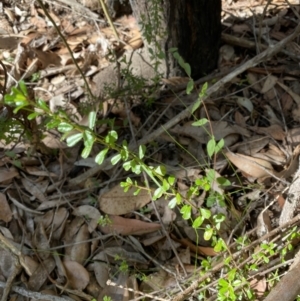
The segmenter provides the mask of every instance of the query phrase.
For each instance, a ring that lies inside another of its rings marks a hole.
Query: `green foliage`
[[[112,223],[108,216],[106,214],[105,216],[101,216],[98,221],[98,223],[99,225],[104,227],[111,224]]]
[[[135,195],[138,195],[142,188],[152,193],[153,201],[162,198],[168,199],[169,208],[177,208],[184,220],[188,221],[195,231],[202,230],[204,234],[204,239],[211,242],[216,252],[223,252],[228,251],[228,247],[220,234],[226,216],[220,213],[212,214],[211,208],[215,206],[226,207],[228,202],[223,188],[231,185],[229,180],[220,176],[208,165],[203,174],[190,183],[188,190],[184,196],[177,188],[176,176],[168,173],[164,163],[153,166],[147,164],[147,156],[150,152],[147,145],[140,145],[135,153],[129,149],[127,140],[121,142],[113,120],[107,120],[97,121],[97,110],[89,110],[88,115],[88,125],[83,127],[62,110],[52,112],[46,102],[40,99],[34,100],[30,98],[25,83],[21,81],[17,87],[13,87],[10,94],[4,96],[4,104],[12,108],[14,115],[25,111],[28,120],[33,120],[39,117],[45,118],[45,128],[50,129],[57,129],[62,135],[61,140],[65,140],[69,148],[81,142],[83,146],[81,156],[85,158],[89,157],[95,143],[102,146],[95,158],[95,162],[102,165],[107,159],[114,165],[121,163],[124,170],[129,173],[139,175],[144,173],[150,178],[153,191],[147,187],[141,186],[133,177],[129,177],[120,184],[126,193],[133,186]],[[262,243],[258,252],[252,255],[253,261],[246,265],[244,271],[238,270],[230,255],[224,261],[226,268],[223,277],[218,280],[218,289],[217,300],[239,300],[243,299],[252,300],[253,296],[249,283],[244,276],[245,272],[258,270],[259,266],[269,262],[271,257],[280,251],[282,258],[292,249],[291,240],[300,235],[295,228],[286,237],[287,242],[285,247],[279,250],[277,245],[273,243]],[[162,18],[160,11],[160,1],[153,0],[150,6],[153,11],[149,24],[143,23],[144,34],[148,43],[157,41],[157,37],[162,37],[165,33],[159,31]],[[8,143],[12,141],[23,132],[28,133],[22,122],[16,118],[10,118],[0,117],[0,139]],[[127,69],[122,71],[121,75],[126,79],[126,84],[122,90],[118,90],[119,95],[127,96],[134,90],[150,102],[150,94],[156,89],[148,90],[148,94],[144,94],[145,81],[139,77],[133,76],[128,65]],[[207,118],[195,119],[192,125],[196,127],[203,127],[210,136],[206,148],[208,156],[208,160],[213,161],[222,150],[224,146],[224,139],[217,141],[214,136],[207,130],[210,122]],[[185,92],[189,95],[195,88],[195,84],[191,76],[191,67],[185,62],[176,49],[169,50],[190,79]],[[155,67],[158,71],[159,63],[165,56],[159,42],[154,42],[154,49],[150,49],[151,54],[156,60]],[[191,111],[193,115],[202,104],[209,84],[205,83],[198,94],[198,98]],[[214,267],[211,257],[201,260],[200,276],[210,271]],[[236,242],[236,249],[241,250],[251,242],[245,237],[237,237]],[[102,123],[107,124],[108,131],[103,137],[97,134],[96,128]],[[205,205],[196,209],[194,199],[205,193]],[[114,260],[121,260],[119,271],[125,272],[129,270],[128,263],[120,257]],[[97,223],[102,226],[108,226],[111,222],[108,216],[101,216]],[[212,280],[208,277],[199,287],[204,287]],[[198,295],[199,300],[205,300],[205,290]],[[279,279],[275,271],[270,282]],[[11,153],[15,165],[20,164]],[[103,300],[108,301],[112,299],[106,296]],[[154,82],[154,86],[158,82],[159,76]],[[141,275],[142,280],[147,276]]]

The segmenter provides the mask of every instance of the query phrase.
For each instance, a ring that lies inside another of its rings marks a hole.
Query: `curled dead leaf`
[[[255,179],[261,178],[268,177],[272,176],[274,174],[274,170],[271,164],[268,162],[262,159],[255,158],[248,156],[236,153],[237,154],[230,152],[226,152],[225,154],[230,161],[244,173],[250,176]]]
[[[103,226],[99,226],[102,232],[106,234],[115,233],[117,233],[123,235],[142,235],[144,234],[153,232],[158,230],[161,229],[161,225],[153,223],[150,223],[138,220],[133,219],[129,219],[118,216],[109,216],[110,221],[109,225]]]
[[[69,286],[73,289],[79,290],[83,290],[88,284],[90,279],[88,271],[80,264],[78,262],[67,260],[66,259],[63,263],[67,274]]]
[[[8,223],[12,218],[12,212],[6,198],[5,194],[1,193],[0,194],[0,209],[1,207],[0,214],[0,220],[2,220],[6,223]]]

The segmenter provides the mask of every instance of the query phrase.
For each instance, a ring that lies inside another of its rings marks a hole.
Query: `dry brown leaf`
[[[21,180],[24,187],[27,191],[41,202],[46,202],[47,200],[47,199],[44,194],[49,184],[49,182],[48,180],[42,181],[38,183],[34,183],[30,181],[26,178],[22,178]]]
[[[252,137],[251,137],[245,141],[238,144],[236,149],[238,153],[240,153],[246,155],[253,155],[255,154],[265,147],[269,143],[270,139],[269,137],[268,137],[256,135]]]
[[[18,171],[14,168],[10,168],[10,170],[8,170],[5,168],[0,168],[0,183],[6,182],[7,183],[8,183],[13,179],[19,175]]]
[[[280,208],[282,209],[286,200],[285,199],[282,193],[281,192],[277,192],[274,196],[276,199]]]
[[[30,276],[32,275],[39,266],[39,263],[35,261],[32,257],[28,256],[24,256],[23,258],[27,268],[26,269],[27,274]]]
[[[287,138],[287,142],[293,147],[295,147],[295,146],[300,144],[300,127],[296,127],[298,128],[295,128],[288,130]]]
[[[228,147],[233,146],[238,140],[239,142],[240,136],[239,134],[230,134],[225,137],[224,138],[224,147]]]
[[[42,140],[42,141],[47,148],[54,149],[63,149],[67,148],[67,144],[65,142],[61,141],[59,136],[57,135],[55,135],[49,132],[44,132],[43,134],[44,136]]]
[[[150,202],[151,198],[149,193],[145,190],[141,190],[137,196],[133,195],[136,189],[133,187],[129,189],[127,193],[125,193],[123,188],[119,184],[110,190],[99,197],[99,206],[102,211],[108,214],[115,215],[123,215],[139,209],[143,207]]]
[[[37,210],[43,210],[50,209],[55,207],[60,206],[64,204],[69,203],[69,201],[67,200],[63,200],[63,202],[60,198],[59,200],[49,201],[44,202],[37,207]]]
[[[214,256],[218,255],[218,253],[214,251],[215,250],[211,247],[207,247],[199,246],[194,245],[191,241],[185,238],[181,238],[179,239],[177,238],[173,235],[171,235],[172,239],[173,239],[177,242],[178,242],[185,247],[189,247],[191,251],[195,252],[197,254],[201,254],[207,256]]]
[[[191,264],[191,259],[190,248],[188,247],[185,249],[183,249],[179,250],[178,255],[183,264]],[[178,262],[177,257],[175,263],[177,263]]]
[[[263,94],[265,93],[274,87],[278,80],[278,78],[277,77],[272,75],[268,75],[268,76],[263,85],[261,92]]]
[[[42,223],[38,223],[33,237],[32,242],[34,246],[39,252],[39,256],[43,259],[47,259],[50,255],[49,249],[50,247],[48,238],[45,231],[44,227]]]
[[[33,50],[37,56],[39,60],[42,64],[42,68],[44,69],[49,66],[61,66],[61,58],[55,53],[50,52],[46,52],[36,49]]]
[[[265,152],[258,153],[253,155],[255,158],[259,158],[270,162],[279,166],[284,166],[287,162],[287,158],[285,154],[277,148],[276,150],[274,145],[270,144],[269,147],[269,149]]]
[[[245,108],[251,113],[253,112],[253,105],[252,101],[248,98],[244,97],[234,97],[235,101],[241,106]]]
[[[106,247],[104,251],[107,255],[111,257],[115,260],[117,259],[115,258],[120,258],[120,260],[124,260],[129,263],[140,263],[145,264],[148,262],[147,261],[140,253],[132,251],[127,251],[122,247]]]
[[[260,93],[261,91],[261,86],[262,88],[260,81],[259,83],[259,78],[257,74],[256,73],[248,72],[247,77],[248,81],[251,85],[251,88],[256,92]]]
[[[47,27],[45,20],[43,18],[36,16],[38,17],[31,17],[30,20],[30,24],[31,22],[33,26],[38,28],[42,28],[43,29]]]
[[[190,79],[187,77],[173,77],[169,78],[163,78],[162,81],[164,83],[172,86],[176,86],[186,84],[188,83]]]
[[[236,111],[234,115],[234,119],[236,123],[240,126],[245,128],[246,126],[246,121],[244,116],[238,111]]]
[[[300,96],[294,92],[288,87],[282,83],[278,81],[277,80],[277,84],[287,92],[291,96],[298,106],[299,108],[300,104]]]
[[[106,234],[111,234],[115,233],[123,235],[141,235],[159,230],[162,227],[158,224],[154,223],[150,223],[138,220],[133,219],[129,219],[118,216],[113,216],[113,215],[108,217],[111,222],[106,226],[99,226],[102,232]]]
[[[90,233],[92,233],[96,228],[98,224],[99,218],[100,220],[101,215],[98,209],[92,206],[88,205],[83,205],[74,209],[73,214],[77,216],[87,217],[89,221],[88,224],[88,228]]]
[[[5,194],[1,193],[0,194],[0,209],[1,207],[0,214],[0,220],[2,220],[6,223],[10,222],[12,218],[12,212],[8,203]]]
[[[264,210],[258,215],[257,220],[257,225],[256,232],[259,239],[261,237],[272,231],[272,229],[271,220],[269,215],[268,210]]]
[[[29,279],[28,283],[27,284],[29,289],[33,290],[34,291],[40,291],[40,289],[48,278],[50,274],[51,274],[55,267],[55,263],[54,259],[51,257],[41,262],[32,275]]]
[[[268,127],[250,127],[248,128],[259,134],[265,134],[277,140],[283,141],[286,137],[287,136],[284,131],[283,132],[282,126],[277,123],[275,123]]]
[[[126,49],[131,49],[129,48],[136,50],[134,49],[139,49],[143,44],[143,42],[140,31],[137,29],[133,29],[131,32],[132,36],[127,42],[127,43],[130,47],[127,46],[127,45],[123,48]]]
[[[237,154],[235,154],[231,152],[226,152],[225,154],[230,161],[244,173],[255,179],[272,176],[274,174],[274,170],[271,164],[268,162],[264,160],[251,157],[236,153]]]
[[[92,206],[88,205],[83,205],[78,207],[73,210],[73,215],[78,216],[86,217],[89,219],[95,219],[99,220],[101,216],[101,215],[98,209]]]
[[[225,63],[231,61],[235,56],[235,50],[233,46],[225,44],[226,45],[221,46],[219,50],[219,62],[221,63]]]
[[[155,291],[161,290],[161,289],[169,287],[176,285],[176,281],[173,276],[161,269],[159,272],[153,273],[148,276],[150,277],[146,277],[146,278],[141,285],[141,289],[140,290],[144,292]]]
[[[80,264],[78,262],[67,260],[66,259],[63,263],[67,274],[69,287],[70,286],[72,289],[81,290],[85,289],[89,282],[89,274],[87,270]]]
[[[65,225],[67,221],[69,214],[68,210],[64,207],[61,207],[56,210],[51,210],[49,211],[41,217],[36,217],[35,219],[36,223],[37,223],[41,222],[43,225],[45,229],[47,234],[52,236],[53,239],[60,240],[62,234],[64,230]]]
[[[28,167],[25,168],[26,172],[31,175],[45,177],[56,177],[58,176],[54,173],[43,170],[40,169],[40,168],[28,166]]]
[[[15,262],[14,258],[9,251],[4,249],[0,248],[0,275],[5,277],[7,279],[15,269],[14,262]]]
[[[64,241],[69,245],[65,247],[65,254],[66,258],[76,261],[80,263],[83,263],[89,255],[89,250],[90,244],[86,241],[90,238],[89,234],[88,227],[85,223],[84,219],[80,217],[75,217],[72,221],[70,225],[69,224],[65,231]]]
[[[266,292],[267,286],[267,282],[264,276],[262,279],[253,278],[250,282],[251,287],[255,292],[257,297],[263,297],[265,292]]]
[[[101,262],[95,261],[93,265],[94,267],[94,271],[96,279],[99,285],[103,288],[105,287],[106,283],[109,278],[109,267],[106,262]]]

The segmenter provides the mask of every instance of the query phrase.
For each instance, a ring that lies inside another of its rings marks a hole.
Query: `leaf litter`
[[[159,300],[169,300],[179,293],[178,283],[184,286],[202,259],[208,256],[219,258],[210,241],[205,240],[203,232],[197,231],[183,219],[178,211],[170,209],[166,200],[151,201],[150,195],[144,189],[135,197],[132,192],[124,193],[118,182],[128,176],[124,172],[115,177],[116,170],[101,165],[93,175],[80,178],[75,186],[70,183],[80,175],[88,175],[94,165],[79,162],[79,146],[68,148],[60,139],[59,133],[54,130],[43,133],[42,144],[38,136],[33,146],[21,141],[22,132],[16,130],[14,137],[17,142],[8,144],[9,138],[1,135],[0,205],[1,235],[0,276],[2,297],[10,292],[10,300],[27,300],[26,295],[14,288],[7,292],[3,284],[15,278],[30,298],[46,300],[101,300],[105,295],[117,299],[128,300],[142,296]],[[298,167],[300,133],[299,128],[299,70],[296,66],[299,55],[296,42],[291,42],[278,55],[271,58],[261,66],[253,67],[238,75],[208,99],[206,108],[200,107],[196,112],[199,118],[209,117],[210,123],[202,127],[195,127],[189,119],[173,127],[168,134],[158,138],[159,148],[153,150],[150,161],[166,162],[168,171],[176,175],[177,186],[183,195],[192,183],[206,175],[205,170],[209,164],[222,176],[229,177],[234,186],[256,183],[261,187],[243,195],[232,193],[232,201],[225,215],[228,221],[219,232],[231,245],[235,235],[257,227],[257,238],[275,230],[286,196],[282,192]],[[90,104],[82,89],[83,83],[69,53],[42,10],[34,3],[26,2],[13,7],[5,0],[3,6],[5,13],[1,17],[0,58],[12,76],[8,79],[7,90],[14,84],[11,78],[30,80],[34,83],[34,97],[49,102],[52,112],[62,108],[81,124],[87,126],[87,117],[83,109]],[[290,16],[296,18],[295,10],[299,12],[299,6],[290,7],[285,1],[268,1],[268,10],[264,10],[266,3],[259,1],[224,1],[222,17],[224,29],[222,38],[224,43],[220,50],[219,71],[226,74],[253,53],[254,48],[267,49],[267,42],[276,43],[286,37],[295,26]],[[74,10],[69,11],[55,1],[49,13],[65,35],[69,45],[92,90],[96,91],[97,84],[93,80],[94,75],[105,70],[110,63],[108,57],[111,48],[120,52],[130,49],[139,49],[142,45],[141,34],[132,16],[125,16],[117,20],[119,35],[127,46],[118,46],[111,28],[105,27],[102,19],[84,6],[77,6],[90,15],[97,16],[101,31]],[[132,95],[130,111],[117,97],[106,98],[100,116],[105,116],[109,112],[117,117],[115,126],[119,128],[119,137],[128,137],[128,119],[137,129],[136,138],[143,137],[156,121],[163,123],[175,117],[182,110],[183,102],[190,104],[190,97],[182,94],[182,99],[166,96],[154,103],[155,110],[149,114],[138,96]],[[225,141],[225,152],[217,156],[215,162],[210,162],[205,147],[211,136]],[[251,284],[259,297],[267,291],[266,277],[252,276]],[[171,78],[162,81],[168,90],[187,85],[187,78]],[[195,201],[195,206],[208,208],[206,204],[207,195],[205,191]],[[260,22],[250,25],[244,20],[254,15]],[[267,209],[265,202],[279,192],[279,196]],[[23,271],[14,275],[18,268],[14,256],[19,258]],[[174,141],[179,141],[193,156],[175,145]],[[107,129],[104,123],[96,129],[102,134]],[[0,69],[0,83],[3,87],[4,70]],[[169,105],[168,113],[163,113],[165,103]],[[52,153],[49,149],[59,149],[59,154]],[[100,152],[97,145],[92,156]],[[259,35],[258,43],[251,42]],[[188,274],[185,279],[182,266]],[[155,214],[157,208],[160,220]],[[173,248],[178,252],[176,257]]]

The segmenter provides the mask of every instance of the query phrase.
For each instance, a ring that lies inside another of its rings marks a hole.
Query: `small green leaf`
[[[206,94],[206,92],[208,88],[208,84],[209,83],[205,82],[202,87],[201,90],[200,94],[199,95],[200,98],[203,98]]]
[[[190,79],[187,85],[186,89],[186,93],[189,95],[192,91],[194,88],[194,83],[193,79]]]
[[[23,95],[27,97],[28,95],[27,88],[24,81],[20,81],[19,84],[20,90],[22,91]]]
[[[214,251],[217,252],[221,252],[223,249],[223,242],[220,238],[217,242],[217,243],[214,247]]]
[[[216,142],[213,136],[208,142],[207,145],[207,152],[209,157],[212,158],[212,156],[215,152],[216,146]]]
[[[203,126],[209,121],[205,118],[203,118],[197,121],[192,123],[192,126]]]
[[[126,180],[127,183],[132,185],[133,183],[131,178],[127,177]]]
[[[19,90],[15,87],[12,87],[11,89],[15,98],[15,102],[17,99],[22,100],[23,100],[23,101],[27,99],[25,95]]]
[[[173,186],[175,182],[175,180],[176,180],[174,176],[169,176],[168,179],[168,183]]]
[[[182,198],[180,194],[178,192],[176,195],[177,204],[180,205],[182,201]]]
[[[173,47],[169,49],[169,53],[170,52],[173,54],[178,51],[178,48],[174,47]]]
[[[211,216],[211,211],[207,209],[204,208],[200,208],[201,217],[202,215],[205,219],[209,219]]]
[[[91,145],[93,145],[93,144],[95,140],[93,133],[91,131],[85,130],[83,134],[84,145],[88,147]]]
[[[58,127],[58,126],[60,123],[60,121],[58,120],[52,120],[46,124],[47,129],[52,129]]]
[[[105,142],[111,145],[113,145],[118,138],[118,135],[116,131],[112,130],[112,132],[111,130],[105,138]]]
[[[216,155],[224,146],[225,142],[224,143],[224,139],[221,139],[216,145],[215,150]]]
[[[67,137],[66,141],[68,146],[71,147],[78,143],[81,139],[82,141],[83,134],[81,133],[77,133],[73,135],[72,135],[68,137]]]
[[[194,104],[192,108],[191,113],[194,113],[200,106],[202,102],[199,97],[196,102]]]
[[[218,282],[219,285],[223,287],[228,287],[228,283],[224,278],[220,278]]]
[[[13,110],[14,115],[15,114],[20,110],[26,107],[28,105],[23,105],[19,106]]]
[[[135,159],[134,159],[130,161],[132,171],[137,174],[140,174],[142,170],[141,171],[141,166],[137,160]]]
[[[229,186],[231,185],[231,182],[227,179],[224,177],[219,177],[216,179],[219,185],[220,184],[222,186],[226,186],[224,187]]]
[[[139,188],[132,194],[135,196],[137,196],[139,193],[141,189]]]
[[[121,148],[120,154],[123,161],[128,160],[129,155],[129,151],[127,147],[125,149],[124,146],[122,150]]]
[[[211,228],[206,228],[204,234],[204,239],[208,241],[209,240],[210,240],[213,234],[213,229]]]
[[[157,166],[154,170],[156,173],[162,176],[164,176],[166,173],[166,167],[162,165],[161,166]]]
[[[81,154],[82,158],[84,158],[84,159],[88,157],[92,149],[93,144],[89,144],[87,145],[86,145]]]
[[[160,187],[156,189],[153,194],[153,199],[156,200],[161,197],[164,192],[165,192],[163,188],[164,187]]]
[[[181,208],[180,213],[182,214],[182,218],[186,220],[187,220],[191,218],[191,206],[189,205],[185,205]]]
[[[39,107],[40,108],[46,112],[50,112],[50,110],[45,101],[44,101],[40,99],[38,99],[37,103]]]
[[[189,77],[191,77],[191,68],[189,64],[188,63],[184,63],[183,65],[183,69],[184,69],[188,76]]]
[[[174,208],[176,207],[177,203],[176,197],[175,197],[171,199],[168,204],[169,208],[173,209]]]
[[[4,101],[6,105],[12,105],[15,103],[14,99],[15,101],[15,97],[14,95],[10,95],[6,94],[4,97]]]
[[[58,125],[57,129],[59,129],[57,130],[63,133],[71,131],[73,128],[73,126],[68,123],[64,122],[62,122]]]
[[[140,145],[139,148],[139,158],[142,159],[144,158],[146,150],[146,146],[144,145]]]
[[[164,180],[163,178],[163,182],[162,185],[165,191],[169,190],[170,186],[170,185],[165,178]]]
[[[198,216],[194,221],[192,225],[192,226],[194,229],[198,229],[202,224],[204,222],[204,218],[202,216]]]
[[[95,162],[100,165],[102,164],[109,149],[107,148],[104,149],[98,153],[95,159]]]
[[[40,115],[38,112],[34,112],[30,114],[27,116],[28,121],[29,120],[32,120],[36,118],[36,117]]]
[[[206,172],[206,176],[209,183],[213,183],[211,182],[215,181],[216,177],[216,173],[214,169],[207,169]]]
[[[129,171],[131,168],[131,161],[128,161],[123,163],[123,168],[126,170],[124,171]]]
[[[121,159],[121,155],[119,154],[118,154],[114,156],[111,160],[112,165],[116,165]]]
[[[94,128],[96,120],[96,115],[97,115],[95,111],[91,111],[90,113],[89,111],[88,120],[88,124],[89,122],[88,127],[92,130]]]

